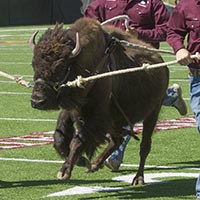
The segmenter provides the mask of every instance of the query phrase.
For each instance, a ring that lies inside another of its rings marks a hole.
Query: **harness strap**
[[[126,114],[123,110],[116,98],[114,94],[112,92],[111,96],[112,96],[116,106],[119,110],[127,122],[130,127],[131,127],[130,132],[131,132],[131,136],[135,137],[133,138],[139,141],[139,139],[135,134],[134,130],[133,132],[133,128],[134,126],[133,125]]]

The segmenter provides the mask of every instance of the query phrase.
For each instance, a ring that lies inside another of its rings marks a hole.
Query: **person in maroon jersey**
[[[172,14],[169,20],[168,24],[169,28],[167,36],[167,41],[172,47],[176,56],[177,61],[182,65],[188,66],[189,79],[190,87],[190,104],[191,108],[194,113],[196,120],[198,132],[200,133],[200,60],[196,59],[191,59],[191,54],[195,54],[196,52],[200,52],[200,0],[193,0],[187,1],[181,0],[177,5]],[[197,199],[200,200],[200,174],[196,183],[196,189]],[[184,41],[187,36],[187,46],[185,46]]]

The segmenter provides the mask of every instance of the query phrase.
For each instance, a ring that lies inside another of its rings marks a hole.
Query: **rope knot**
[[[61,85],[61,87],[66,87],[67,86],[72,88],[73,87],[77,87],[85,89],[85,86],[86,82],[82,76],[77,76],[77,79],[73,80],[75,81],[70,81],[65,84]]]
[[[144,70],[148,70],[148,67],[151,65],[147,63],[143,63],[142,67]]]
[[[195,55],[198,60],[200,60],[200,53],[198,52],[196,52]]]

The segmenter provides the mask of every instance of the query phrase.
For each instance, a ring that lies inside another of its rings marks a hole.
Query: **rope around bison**
[[[78,78],[73,81],[69,81],[65,84],[62,84],[61,87],[75,87],[84,88],[84,85],[88,82],[95,80],[104,78],[113,76],[118,75],[135,72],[137,71],[146,70],[162,67],[170,65],[177,64],[178,62],[179,61],[176,60],[172,61],[161,63],[151,65],[149,64],[143,64],[143,66],[142,67],[138,67],[114,71],[112,72],[108,72],[92,76],[85,78],[81,77],[83,76],[78,76],[76,77]],[[192,60],[193,59],[198,58],[196,59],[200,60],[200,54],[199,52],[195,53],[197,54],[191,55]]]
[[[29,82],[27,82],[21,78],[23,78],[24,77],[19,77],[13,76],[4,72],[0,71],[0,75],[1,77],[5,77],[6,78],[14,81],[18,84],[22,85],[28,88],[29,88],[33,86],[33,84]]]
[[[73,80],[75,81],[70,81],[65,84],[62,84],[61,87],[75,87],[84,88],[85,84],[88,82],[104,78],[122,74],[131,73],[138,71],[145,70],[162,67],[170,65],[177,64],[178,62],[179,61],[175,60],[173,61],[172,61],[161,63],[151,65],[149,64],[143,64],[143,66],[142,67],[138,67],[114,71],[112,72],[108,72],[92,76],[84,78],[81,76],[77,76],[77,79]],[[20,77],[13,76],[4,72],[0,71],[0,76],[16,81],[16,83],[24,86],[28,88],[34,87],[32,86],[34,85],[30,82],[27,82]],[[196,59],[200,60],[200,54],[198,51],[196,54],[192,55],[191,56],[192,59]]]

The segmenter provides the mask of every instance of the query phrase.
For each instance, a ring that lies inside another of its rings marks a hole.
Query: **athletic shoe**
[[[183,98],[182,97],[182,91],[181,87],[177,84],[173,84],[172,87],[174,91],[175,92],[176,92],[178,96],[176,100],[173,104],[172,106],[173,106],[177,109],[181,116],[182,115],[186,115],[187,113],[187,107],[185,102]]]
[[[121,160],[114,159],[113,161],[110,157],[106,159],[104,163],[106,167],[107,167],[113,171],[118,171],[120,166],[122,162]]]

